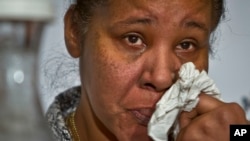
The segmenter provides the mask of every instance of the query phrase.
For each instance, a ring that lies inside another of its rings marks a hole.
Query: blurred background
[[[222,94],[223,100],[230,102],[236,102],[245,108],[249,120],[250,116],[250,74],[250,31],[250,0],[226,0],[226,18],[221,24],[216,34],[216,40],[213,45],[215,53],[211,55],[210,62],[209,74],[215,81]],[[70,58],[66,51],[64,43],[63,26],[63,16],[71,1],[69,0],[54,0],[55,14],[55,18],[46,28],[43,38],[40,57],[41,99],[42,97],[44,112],[52,101],[55,95],[66,89],[79,84],[78,72],[78,68],[77,66],[78,60]]]

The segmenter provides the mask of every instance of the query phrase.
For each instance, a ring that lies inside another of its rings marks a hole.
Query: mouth
[[[147,126],[154,111],[152,108],[142,108],[140,109],[135,109],[129,110],[135,118],[140,125],[147,127]]]

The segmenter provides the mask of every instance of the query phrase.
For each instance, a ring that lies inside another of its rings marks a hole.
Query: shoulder
[[[80,86],[78,86],[69,89],[61,93],[57,96],[56,95],[55,99],[48,109],[46,115],[47,120],[51,129],[53,133],[56,138],[65,141],[71,141],[70,133],[69,132],[67,128],[65,120],[69,115],[70,113],[74,112],[80,100],[81,94],[81,90]]]

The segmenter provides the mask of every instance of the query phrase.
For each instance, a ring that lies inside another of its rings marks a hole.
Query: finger
[[[218,107],[223,105],[224,103],[221,101],[206,94],[203,93],[199,95],[199,102],[196,107],[195,109],[196,111],[199,115],[209,112]]]
[[[195,108],[192,111],[188,112],[184,111],[180,113],[179,120],[180,128],[183,128],[187,126],[193,119],[202,114],[209,112],[218,107],[224,104],[220,101],[219,100],[212,97],[206,94],[202,93],[199,97],[199,102]]]
[[[186,127],[195,117],[197,117],[198,114],[196,110],[193,110],[189,112],[184,111],[182,112],[181,113],[179,117],[179,125],[181,129]]]

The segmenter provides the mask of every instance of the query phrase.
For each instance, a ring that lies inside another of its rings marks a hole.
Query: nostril
[[[151,83],[146,83],[144,84],[144,88],[145,88],[151,91],[159,92],[163,93],[167,91],[171,86],[164,89],[159,89],[154,85]]]
[[[156,91],[156,86],[155,86],[151,83],[145,83],[144,86],[146,89],[152,90]]]

